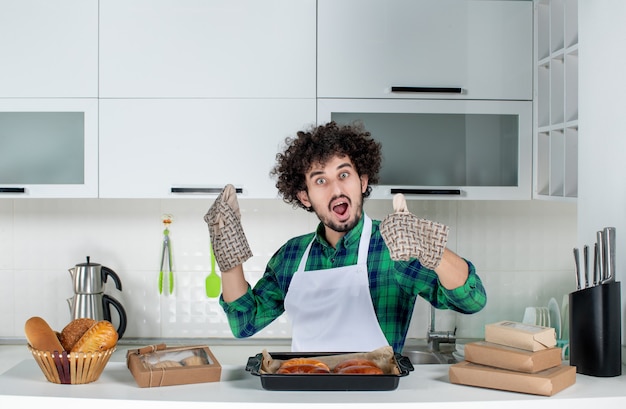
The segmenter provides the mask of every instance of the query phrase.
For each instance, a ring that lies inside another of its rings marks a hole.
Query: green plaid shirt
[[[417,259],[400,263],[391,260],[388,249],[379,231],[380,221],[373,220],[367,265],[368,265],[370,292],[379,324],[389,343],[397,353],[402,351],[417,295],[421,296],[437,308],[448,309],[469,314],[481,310],[486,303],[486,293],[472,263],[468,261],[469,276],[464,285],[450,291],[441,286],[435,272],[422,266]],[[252,336],[269,324],[284,312],[284,301],[290,282],[307,247],[316,233],[310,233],[290,240],[277,251],[270,260],[262,278],[240,298],[230,303],[225,303],[220,296],[220,303],[226,313],[234,337],[241,338]],[[360,222],[337,243],[336,249],[330,246],[323,236],[324,226],[320,223],[306,266],[306,270],[318,270],[356,264],[360,237],[363,226],[363,217]]]

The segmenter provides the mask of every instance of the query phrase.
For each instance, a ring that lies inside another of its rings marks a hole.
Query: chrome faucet
[[[427,339],[429,346],[432,351],[440,352],[440,344],[455,344],[456,340],[456,326],[454,331],[435,331],[435,307],[431,305],[430,308],[430,321]]]

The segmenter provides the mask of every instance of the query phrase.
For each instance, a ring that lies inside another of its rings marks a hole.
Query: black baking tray
[[[399,374],[367,375],[361,374],[357,375],[341,374],[269,374],[260,372],[264,354],[260,353],[249,358],[245,369],[252,374],[260,377],[262,387],[267,390],[284,391],[385,391],[397,389],[400,378],[408,375],[414,368],[408,357],[395,353],[394,358],[400,372]],[[347,353],[327,352],[310,353],[294,352],[270,352],[273,359],[287,360],[293,358],[302,358],[319,357],[343,354]]]

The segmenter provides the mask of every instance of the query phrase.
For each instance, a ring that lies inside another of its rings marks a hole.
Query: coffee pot
[[[72,319],[85,318],[90,318],[97,321],[104,320],[112,322],[111,310],[115,309],[119,318],[119,322],[117,330],[119,338],[122,338],[126,328],[127,320],[126,313],[120,302],[114,298],[104,293],[105,285],[109,277],[113,280],[117,289],[122,291],[122,285],[118,275],[114,271],[109,268],[96,263],[91,263],[88,255],[85,263],[78,264],[69,270],[75,295],[67,300],[68,302]]]

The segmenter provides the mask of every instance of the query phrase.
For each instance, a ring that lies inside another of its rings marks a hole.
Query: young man
[[[360,125],[340,126],[332,122],[297,134],[296,138],[288,138],[286,150],[277,156],[277,163],[271,174],[277,177],[276,185],[285,202],[315,213],[320,221],[317,231],[288,240],[271,258],[262,277],[252,289],[245,279],[242,264],[251,255],[239,221],[237,200],[231,185],[227,186],[205,217],[209,227],[214,251],[222,273],[223,292],[220,301],[235,337],[247,337],[256,333],[286,311],[292,323],[292,351],[368,351],[390,344],[397,353],[402,351],[417,295],[421,296],[437,308],[450,309],[464,313],[473,313],[482,309],[486,302],[486,294],[473,265],[443,246],[438,250],[427,234],[413,253],[421,255],[404,261],[391,259],[389,248],[381,233],[380,221],[373,221],[363,212],[363,202],[377,182],[381,163],[381,147]],[[433,222],[424,221],[417,229],[432,229]],[[233,251],[232,242],[237,242],[237,251]]]

